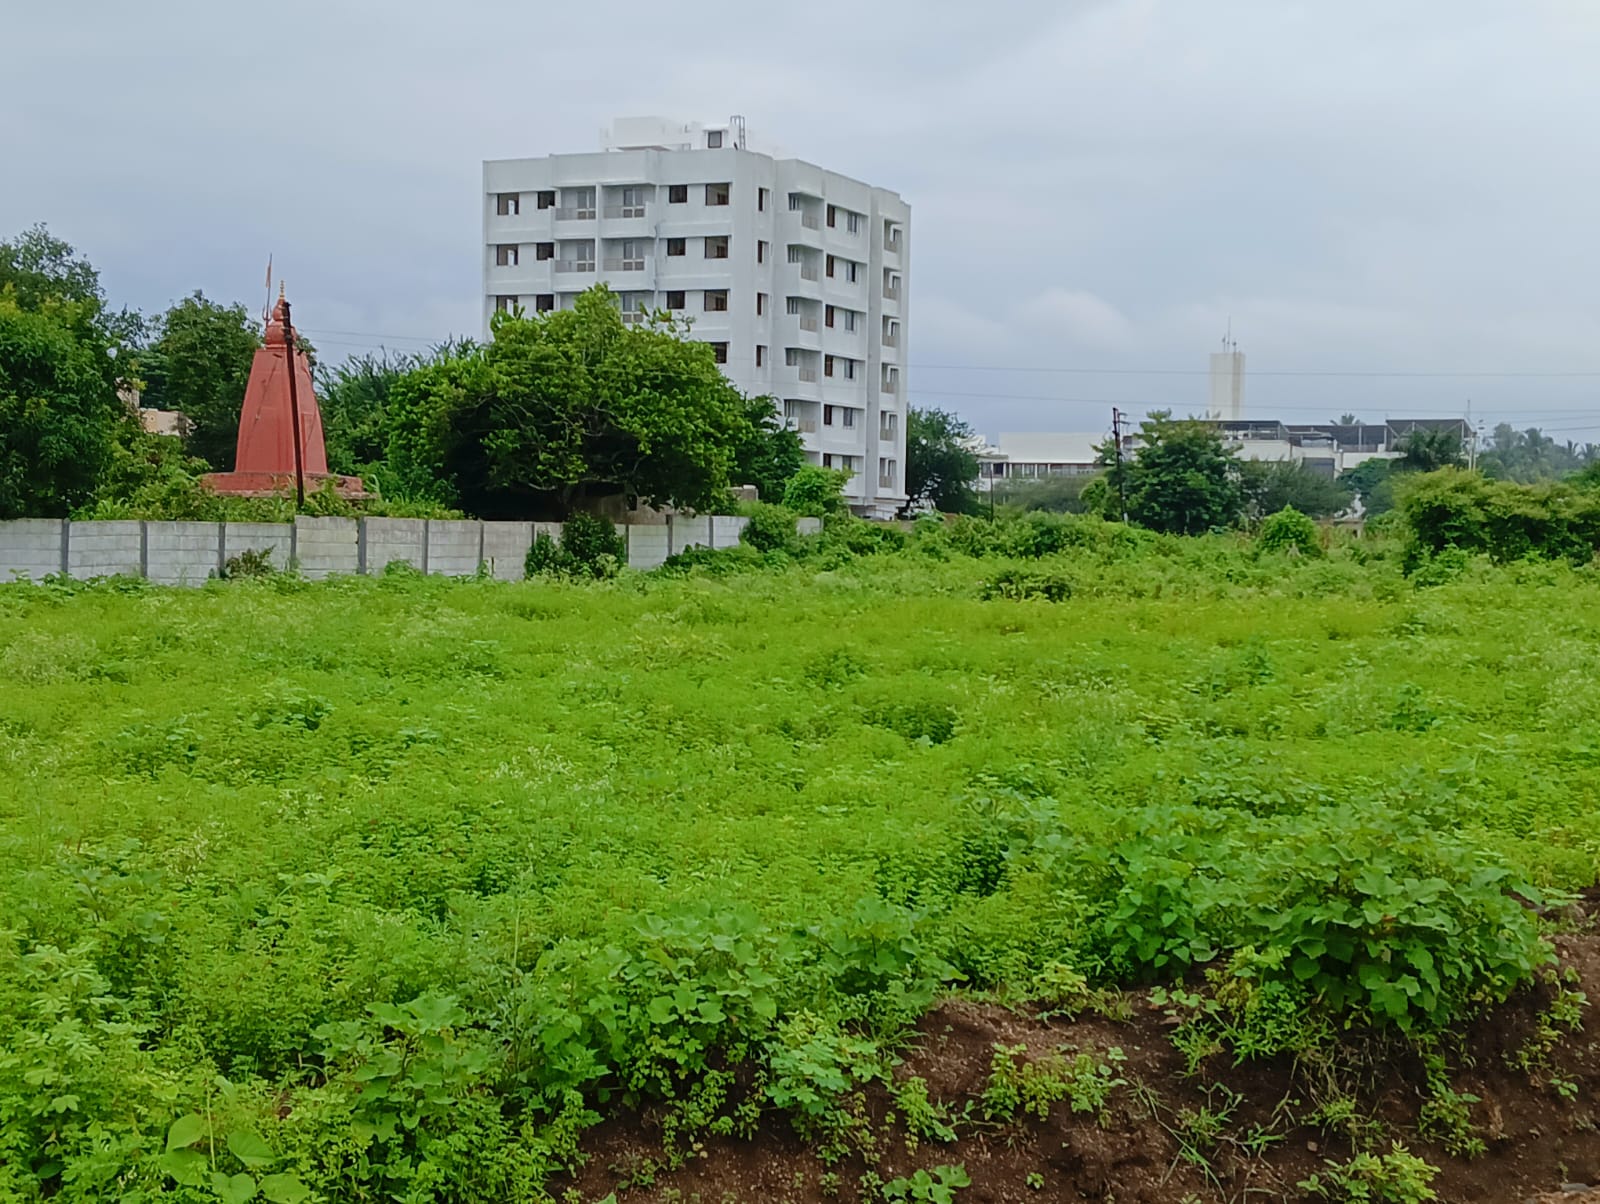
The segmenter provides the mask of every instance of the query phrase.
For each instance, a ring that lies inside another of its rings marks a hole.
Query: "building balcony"
[[[555,221],[561,222],[580,221],[590,221],[595,219],[597,211],[593,208],[559,207],[553,211]]]
[[[561,274],[593,273],[596,266],[593,259],[578,261],[554,261],[554,273]]]
[[[645,258],[635,258],[607,257],[602,261],[604,270],[608,272],[641,272],[645,270],[649,261]]]
[[[786,429],[804,434],[815,434],[818,429],[818,421],[813,417],[785,417],[784,424]]]
[[[603,208],[603,215],[607,220],[630,219],[643,219],[646,215],[646,205],[608,205]]]
[[[883,289],[883,299],[891,301],[898,302],[901,297],[901,288],[897,286],[890,286],[886,285]]]

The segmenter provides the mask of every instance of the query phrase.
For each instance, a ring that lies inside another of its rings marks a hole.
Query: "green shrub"
[[[1264,519],[1257,537],[1258,547],[1267,552],[1285,552],[1307,556],[1320,556],[1322,552],[1317,525],[1312,519],[1288,506]]]
[[[740,535],[741,542],[761,552],[785,551],[790,553],[797,548],[798,540],[795,513],[785,507],[761,503],[757,503],[746,510],[749,520]]]
[[[616,576],[626,564],[626,544],[622,535],[608,518],[578,513],[572,516],[563,526],[559,543],[544,532],[539,533],[530,547],[525,563],[526,576],[564,576],[599,579]]]
[[[1362,1152],[1343,1164],[1327,1160],[1325,1170],[1296,1185],[1305,1192],[1335,1204],[1423,1204],[1438,1197],[1430,1185],[1438,1169],[1413,1155],[1397,1142],[1389,1153],[1378,1155]]]
[[[986,600],[1000,599],[1019,600],[1039,599],[1052,602],[1065,601],[1072,596],[1073,588],[1071,580],[1064,574],[1057,572],[1040,572],[1005,567],[983,581],[979,596]]]
[[[798,470],[787,482],[782,502],[782,507],[800,516],[819,517],[844,513],[846,509],[842,493],[851,476],[847,471],[823,468],[815,465],[806,465]]]

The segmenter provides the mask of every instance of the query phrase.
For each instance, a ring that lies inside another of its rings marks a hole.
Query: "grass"
[[[93,1198],[114,1182],[152,1198],[180,1189],[161,1161],[168,1124],[189,1113],[263,1136],[274,1161],[205,1164],[223,1176],[269,1171],[327,1194],[492,1200],[572,1158],[572,1133],[622,1095],[683,1095],[717,1047],[774,1067],[800,1065],[823,1104],[920,1008],[939,984],[1020,985],[1069,964],[1099,983],[1164,976],[1182,966],[1120,940],[1110,924],[1146,865],[1189,856],[1148,842],[1183,835],[1220,848],[1215,864],[1185,863],[1175,882],[1248,879],[1253,849],[1287,849],[1339,825],[1412,831],[1419,865],[1500,865],[1540,887],[1586,888],[1600,869],[1600,591],[1591,572],[1544,565],[1477,568],[1449,585],[1416,590],[1385,557],[1258,558],[1228,543],[1174,540],[1137,555],[1069,554],[1042,562],[1074,583],[1064,601],[982,599],[994,562],[908,551],[817,570],[513,585],[409,578],[218,583],[190,592],[121,585],[0,588],[0,1025],[30,1035],[0,1066],[0,1199]],[[1257,895],[1193,901],[1196,949],[1251,945]],[[561,992],[576,981],[604,982],[615,1006],[603,1016]],[[66,1019],[82,1027],[92,1060],[58,1035]]]

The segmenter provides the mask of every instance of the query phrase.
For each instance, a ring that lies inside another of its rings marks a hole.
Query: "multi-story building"
[[[692,320],[689,337],[710,343],[728,378],[746,394],[772,396],[788,425],[800,432],[810,462],[851,471],[845,495],[858,514],[889,517],[904,503],[910,210],[898,195],[793,158],[776,157],[749,149],[742,120],[702,127],[639,117],[615,122],[597,152],[484,162],[484,324],[496,309],[522,308],[530,312],[569,308],[582,291],[603,282],[617,295],[624,322],[642,322],[658,308]]]

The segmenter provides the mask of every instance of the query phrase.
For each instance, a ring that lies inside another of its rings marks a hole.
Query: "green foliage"
[[[1216,428],[1202,422],[1171,419],[1170,412],[1156,411],[1141,423],[1137,450],[1118,461],[1110,444],[1100,450],[1100,461],[1108,466],[1102,503],[1107,517],[1117,517],[1125,496],[1128,519],[1140,525],[1161,532],[1192,535],[1235,525],[1242,516],[1246,498],[1235,450],[1225,446]]]
[[[882,1199],[887,1202],[914,1202],[930,1204],[953,1204],[958,1190],[971,1185],[970,1177],[962,1166],[942,1165],[928,1170],[917,1170],[911,1177],[899,1177],[883,1184],[881,1190]]]
[[[260,326],[243,304],[222,305],[197,292],[172,305],[157,322],[154,341],[139,356],[140,371],[146,383],[141,403],[152,408],[181,411],[187,420],[186,450],[219,472],[233,469],[242,405],[254,356],[261,343]]]
[[[1239,465],[1242,483],[1250,510],[1257,515],[1270,515],[1287,508],[1315,518],[1328,518],[1350,508],[1355,492],[1349,482],[1321,474],[1302,462],[1288,461],[1241,461]]]
[[[1315,556],[1321,555],[1322,549],[1316,524],[1305,514],[1287,506],[1263,520],[1257,536],[1257,544],[1263,551]]]
[[[788,483],[805,464],[805,453],[799,432],[780,421],[776,402],[770,396],[745,397],[745,429],[735,448],[731,478],[734,485],[755,485],[760,501],[774,503],[783,499]]]
[[[1590,561],[1600,549],[1600,494],[1559,484],[1520,485],[1510,481],[1492,481],[1457,467],[1410,477],[1401,493],[1400,508],[1409,534],[1408,564],[1414,567],[1449,550],[1486,554],[1499,563],[1533,557],[1568,560],[1576,564]]]
[[[527,576],[555,576],[600,579],[616,576],[626,562],[626,543],[612,521],[600,516],[576,513],[564,524],[559,543],[546,532],[539,532],[530,548],[525,565]]]
[[[759,502],[747,510],[748,523],[741,532],[741,542],[761,552],[798,552],[799,542],[795,513],[783,507]]]
[[[955,415],[940,409],[911,407],[906,414],[906,455],[905,480],[909,509],[927,508],[946,513],[972,514],[979,508],[976,487],[979,474],[979,460],[974,448],[979,440],[970,425]]]
[[[317,365],[316,390],[323,421],[325,443],[330,471],[337,474],[371,476],[384,491],[392,487],[385,461],[388,442],[391,397],[398,382],[408,374],[424,367],[430,360],[460,354],[466,349],[460,342],[438,345],[431,354],[383,351],[351,357],[331,368]]]
[[[1430,1185],[1438,1170],[1396,1143],[1388,1153],[1375,1155],[1368,1153],[1358,1154],[1344,1164],[1326,1160],[1326,1170],[1300,1182],[1297,1186],[1309,1194],[1336,1204],[1421,1204],[1439,1198]]]
[[[1415,428],[1399,442],[1400,457],[1397,465],[1406,470],[1426,473],[1449,467],[1464,467],[1466,462],[1461,436],[1458,431],[1446,428],[1435,429]]]
[[[567,518],[589,498],[621,494],[645,503],[708,510],[725,499],[738,452],[758,436],[752,433],[749,402],[722,376],[708,344],[688,340],[670,318],[637,328],[624,325],[610,292],[600,285],[581,295],[574,309],[530,315],[499,313],[492,322],[492,341],[485,347],[461,345],[393,383],[388,400],[389,462],[400,493],[455,501],[479,517]]]
[[[1126,1060],[1122,1050],[1113,1046],[1100,1056],[1087,1051],[1073,1051],[1069,1058],[1062,1049],[1028,1060],[1026,1045],[1007,1046],[995,1044],[991,1060],[990,1073],[980,1098],[980,1108],[987,1119],[1004,1123],[1016,1119],[1019,1112],[1044,1121],[1055,1103],[1068,1099],[1073,1113],[1089,1114],[1104,1122],[1106,1105],[1113,1091],[1127,1082],[1118,1076],[1116,1068]]]
[[[782,507],[798,515],[808,517],[824,517],[846,513],[846,507],[843,498],[843,491],[850,475],[842,470],[826,469],[811,464],[797,470],[787,483],[782,500]]]
[[[1395,505],[1394,490],[1397,478],[1403,475],[1403,470],[1397,474],[1395,460],[1374,457],[1340,474],[1337,482],[1360,499],[1365,517],[1370,519],[1389,513]]]
[[[1013,567],[999,569],[982,583],[980,596],[987,599],[1031,600],[1038,599],[1053,602],[1064,601],[1072,596],[1072,581],[1060,572],[1042,572]]]
[[[894,1084],[891,1093],[896,1108],[908,1132],[913,1138],[948,1143],[956,1140],[957,1134],[947,1109],[930,1097],[926,1080],[913,1076]]]
[[[1524,483],[1560,479],[1582,470],[1587,465],[1595,463],[1595,445],[1560,444],[1537,428],[1532,427],[1519,431],[1506,422],[1496,426],[1488,445],[1478,457],[1477,466],[1487,477]]]

